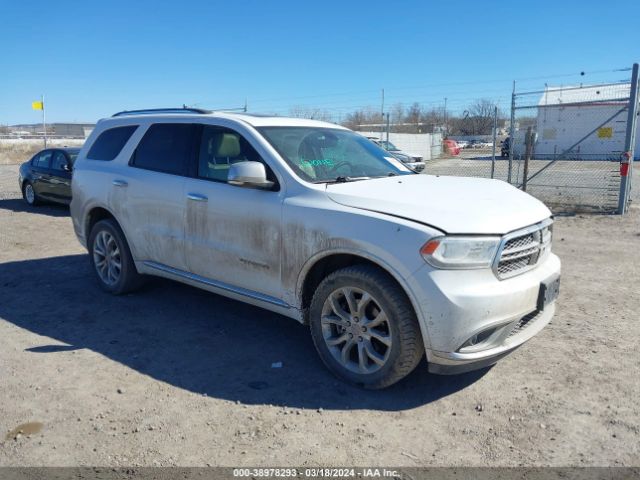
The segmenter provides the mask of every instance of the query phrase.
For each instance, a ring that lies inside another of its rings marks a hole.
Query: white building
[[[619,160],[624,148],[628,112],[624,110],[627,105],[630,92],[630,83],[595,86],[547,87],[538,102],[537,115],[535,126],[538,137],[535,146],[535,157],[540,158],[554,158],[570,149],[562,158],[590,160]],[[516,155],[524,152],[524,140],[525,128],[516,133]],[[635,157],[640,159],[640,135],[636,133]]]

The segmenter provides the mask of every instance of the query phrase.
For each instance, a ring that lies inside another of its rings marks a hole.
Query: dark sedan
[[[71,200],[71,181],[73,164],[80,149],[64,147],[65,148],[52,148],[43,150],[38,153],[30,160],[21,165],[19,171],[19,184],[25,201],[30,205],[36,205],[43,201],[50,201],[65,204],[69,204]]]

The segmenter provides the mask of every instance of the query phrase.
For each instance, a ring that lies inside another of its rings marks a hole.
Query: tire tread
[[[396,360],[384,376],[373,382],[364,384],[364,388],[375,389],[385,388],[399,381],[413,371],[420,362],[424,354],[424,345],[415,312],[405,292],[390,275],[381,269],[372,265],[362,264],[357,264],[340,269],[327,276],[319,285],[317,291],[319,291],[327,284],[335,282],[340,277],[348,276],[360,279],[377,285],[386,295],[386,300],[391,306],[394,311],[394,321],[398,322],[398,329],[400,336],[400,352]],[[316,335],[312,335],[315,346],[319,351],[321,339],[316,339]],[[312,303],[312,311],[315,302],[325,301],[314,296]],[[328,367],[333,370],[332,366],[325,361]]]
[[[98,221],[91,230],[88,243],[89,251],[89,258],[93,269],[96,270],[93,261],[93,253],[92,251],[94,239],[99,231],[106,228],[112,230],[121,246],[122,254],[121,252],[124,279],[112,287],[107,287],[98,277],[98,282],[103,289],[115,295],[122,295],[136,290],[142,286],[146,278],[137,272],[129,247],[123,232],[117,222],[114,219],[108,218]]]

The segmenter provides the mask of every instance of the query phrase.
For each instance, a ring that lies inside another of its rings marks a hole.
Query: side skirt
[[[159,276],[197,287],[230,298],[257,306],[286,316],[297,320],[303,323],[302,313],[296,308],[277,298],[257,292],[216,280],[211,279],[195,274],[177,269],[166,265],[151,261],[135,262],[139,273]]]

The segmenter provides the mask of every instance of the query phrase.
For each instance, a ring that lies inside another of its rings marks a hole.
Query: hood
[[[435,227],[449,234],[503,234],[539,222],[550,216],[551,212],[542,202],[503,181],[466,177],[438,176],[419,174],[374,179],[327,185],[326,192],[330,199],[343,205],[400,217]]]

